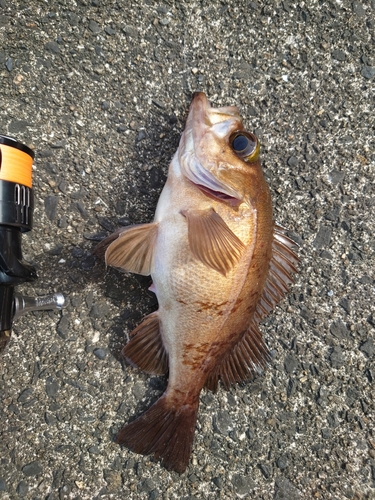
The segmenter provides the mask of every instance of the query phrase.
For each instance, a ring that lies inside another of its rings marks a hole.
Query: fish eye
[[[256,136],[248,132],[241,131],[237,131],[232,134],[230,138],[230,144],[234,152],[242,159],[247,162],[252,162],[256,161],[259,155],[260,145],[258,140]]]

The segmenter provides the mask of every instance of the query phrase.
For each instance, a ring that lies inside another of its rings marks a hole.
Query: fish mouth
[[[204,185],[200,184],[193,183],[201,192],[211,198],[225,203],[231,206],[231,207],[235,207],[239,205],[241,202],[239,199],[226,193],[219,191],[214,190]]]

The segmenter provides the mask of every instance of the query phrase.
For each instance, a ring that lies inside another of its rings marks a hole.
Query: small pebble
[[[56,218],[58,202],[59,202],[59,198],[56,196],[48,196],[45,200],[44,204],[45,208],[45,212],[47,217],[50,221],[52,221]]]
[[[360,345],[360,349],[363,353],[367,355],[369,358],[373,356],[375,352],[375,347],[373,338],[370,338]]]
[[[25,465],[22,469],[23,472],[27,477],[36,476],[42,473],[43,470],[39,462],[35,461],[27,465]]]
[[[22,481],[18,484],[17,488],[17,492],[20,497],[22,497],[26,496],[29,490],[29,486],[27,482],[26,481]]]
[[[96,357],[101,360],[104,360],[106,357],[108,353],[105,349],[99,348],[95,349],[94,348],[93,352]]]
[[[100,32],[100,28],[98,23],[96,21],[92,20],[90,20],[89,25],[89,29],[92,33],[96,34]]]
[[[365,78],[368,79],[372,79],[375,75],[375,67],[368,66],[364,66],[361,71],[361,75]]]

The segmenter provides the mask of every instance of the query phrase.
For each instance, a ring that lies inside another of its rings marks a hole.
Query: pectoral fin
[[[151,274],[153,262],[153,252],[158,231],[158,224],[153,223],[149,224],[143,224],[130,226],[124,229],[112,243],[108,247],[105,253],[105,260],[107,265],[123,269],[123,270],[143,275],[147,275]]]
[[[118,229],[113,233],[101,240],[99,244],[95,247],[92,253],[97,257],[101,259],[105,259],[105,253],[110,244],[118,238],[120,234],[124,231],[124,227],[122,227]]]
[[[188,225],[188,236],[190,248],[195,258],[199,260],[207,266],[212,268],[219,272],[225,276],[239,259],[244,248],[244,244],[241,241],[232,231],[221,217],[212,209],[208,210],[186,210],[180,213],[186,217]]]

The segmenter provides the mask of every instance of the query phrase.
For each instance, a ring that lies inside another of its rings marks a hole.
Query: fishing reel
[[[31,282],[37,279],[37,274],[35,268],[23,260],[21,246],[22,234],[32,229],[34,204],[32,186],[32,165],[34,158],[34,153],[30,148],[7,136],[0,135],[0,353],[4,350],[10,339],[13,321],[23,314],[30,311],[60,309],[64,306],[65,299],[61,293],[36,298],[23,296],[15,291],[16,286],[25,282]]]

